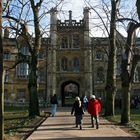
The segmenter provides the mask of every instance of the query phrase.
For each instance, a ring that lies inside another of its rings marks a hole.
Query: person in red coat
[[[91,123],[93,128],[94,126],[94,119],[96,122],[96,129],[100,128],[99,127],[99,114],[101,110],[101,105],[99,101],[99,100],[96,99],[95,95],[91,95],[88,105],[88,112],[91,116]]]

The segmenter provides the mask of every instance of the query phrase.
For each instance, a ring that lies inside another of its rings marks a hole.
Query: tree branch
[[[11,69],[15,68],[18,64],[23,63],[31,64],[30,63],[30,56],[28,55],[23,55],[23,54],[19,52],[16,57],[16,59],[15,63],[12,67],[8,68]]]
[[[139,23],[135,20],[130,18],[120,18],[116,20],[117,22],[130,21],[136,23],[137,24]]]
[[[105,28],[108,35],[109,37],[109,32],[107,28],[103,19],[97,10],[94,10],[96,9],[92,7],[90,3],[85,0],[83,1],[88,4],[93,11],[98,15],[103,24],[103,25]]]

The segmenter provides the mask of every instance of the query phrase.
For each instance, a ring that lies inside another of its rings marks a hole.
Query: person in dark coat
[[[54,94],[51,98],[50,102],[51,104],[51,116],[54,117],[56,113],[57,106],[58,102],[56,94]]]
[[[74,113],[76,126],[77,128],[79,124],[80,127],[80,130],[82,130],[82,123],[83,113],[84,115],[83,107],[81,101],[79,97],[76,97],[75,102],[74,101],[73,106],[71,111],[71,115]]]
[[[88,111],[91,116],[91,123],[93,128],[94,126],[94,119],[96,122],[96,129],[100,128],[99,127],[99,114],[101,110],[101,105],[99,101],[99,100],[96,99],[95,95],[91,95],[88,105]]]

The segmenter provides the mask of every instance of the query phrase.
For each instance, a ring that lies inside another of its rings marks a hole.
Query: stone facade
[[[17,43],[15,38],[9,38],[9,36],[8,34],[4,34],[3,43],[3,56],[5,76],[4,81],[4,95],[5,103],[21,102],[20,103],[28,102],[29,98],[28,89],[28,68],[26,64],[18,64],[15,68],[11,69],[14,65],[17,58],[18,49],[17,48]],[[46,44],[48,44],[48,39],[42,39],[42,46],[39,52],[40,52],[38,58],[38,79],[37,83],[38,87],[39,99],[40,101],[44,99],[46,91],[46,74],[47,76],[46,69]],[[26,46],[23,42],[23,45],[22,42],[21,38],[18,38],[18,41],[20,41],[21,48],[24,48],[20,50],[26,53]]]
[[[46,97],[49,104],[50,98],[53,94],[57,94],[59,101],[59,106],[68,106],[72,104],[76,96],[81,96],[85,95],[89,96],[94,93],[97,97],[101,97],[104,101],[105,97],[105,90],[108,56],[107,58],[108,42],[108,38],[91,38],[89,35],[90,30],[89,25],[89,9],[86,7],[83,12],[83,19],[77,21],[72,19],[72,11],[69,11],[69,19],[64,21],[59,20],[57,17],[57,9],[51,8],[50,24],[50,38],[42,38],[42,45],[38,61],[38,90],[39,100],[43,101]],[[16,40],[8,37],[9,34],[6,28],[4,35],[4,58],[5,80],[5,101],[20,101],[25,98],[25,102],[28,101],[28,90],[27,86],[28,82],[28,76],[24,73],[20,75],[18,73],[19,68],[11,69],[7,69],[13,65],[16,59],[15,57],[17,53]],[[117,77],[117,93],[116,97],[119,98],[121,94],[121,90],[120,67],[121,63],[122,49],[118,47],[117,54],[116,79]],[[136,70],[134,79],[134,83],[132,86],[132,95],[139,95],[140,91],[140,63],[139,63]],[[140,44],[140,39],[137,39],[136,44],[136,53],[140,54],[139,50]]]
[[[92,59],[91,49],[89,49],[90,38],[89,37],[89,9],[85,7],[84,12],[84,18],[78,22],[76,20],[72,20],[72,11],[69,11],[69,20],[62,21],[57,19],[57,11],[56,9],[52,9],[51,14],[51,19],[50,36],[51,44],[48,50],[48,60],[50,65],[48,65],[48,87],[47,89],[48,97],[56,93],[57,94],[59,98],[60,104],[64,105],[68,104],[64,101],[68,100],[65,98],[70,98],[69,101],[71,100],[74,101],[75,96],[89,95],[92,94],[92,72],[91,57]],[[71,86],[71,84],[76,85],[77,89],[77,93],[74,93],[74,89],[70,89],[73,91],[67,91],[66,92],[65,87],[70,84]],[[66,94],[71,94],[66,96],[65,97]]]

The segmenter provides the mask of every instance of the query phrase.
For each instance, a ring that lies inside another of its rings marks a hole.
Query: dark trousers
[[[76,116],[75,121],[76,125],[79,125],[80,124],[81,126],[82,122],[82,115],[76,115],[75,118]]]
[[[93,128],[94,126],[94,120],[96,123],[96,128],[100,127],[99,126],[99,116],[97,115],[91,115],[91,123]]]

